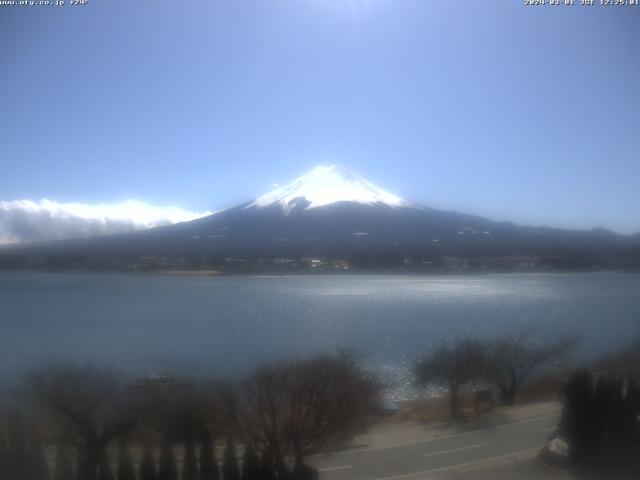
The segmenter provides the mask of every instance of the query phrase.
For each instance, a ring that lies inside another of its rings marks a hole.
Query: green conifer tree
[[[609,406],[609,401],[608,384],[605,378],[601,376],[597,380],[594,394],[592,410],[592,422],[591,427],[593,435],[593,459],[594,463],[599,464],[603,463],[606,446],[606,438],[608,426]]]
[[[147,446],[144,450],[141,459],[139,470],[139,480],[157,480],[157,476],[156,465],[154,455],[151,449]]]
[[[114,480],[113,472],[112,469],[111,464],[108,453],[105,452],[102,458],[99,466],[98,475],[98,480]]]
[[[174,453],[172,448],[169,442],[165,441],[162,447],[160,458],[160,463],[158,473],[158,480],[178,480],[178,475],[176,461]]]
[[[270,452],[266,451],[262,455],[260,463],[260,480],[276,480],[275,467],[273,458]]]
[[[0,425],[0,478],[7,478],[7,471],[6,467],[7,461],[7,445],[4,439],[4,432],[2,429],[2,425]]]
[[[640,459],[640,432],[638,416],[640,415],[640,392],[634,377],[628,378],[624,401],[624,410],[623,414],[624,418],[623,425],[624,425],[623,440],[624,447],[623,456],[623,460],[624,468],[630,471],[640,471],[638,460]]]
[[[7,450],[7,446],[3,428],[3,426],[0,422],[0,478],[7,478],[8,473],[7,466],[8,454]]]
[[[610,394],[609,417],[609,428],[608,461],[609,465],[619,468],[620,464],[623,460],[625,420],[624,413],[624,406],[623,385],[620,379],[613,376],[609,379],[611,392]]]
[[[566,395],[565,406],[561,423],[561,429],[569,444],[570,460],[576,467],[583,468],[587,467],[592,459],[594,438],[593,431],[591,427],[591,416],[593,409],[593,395],[592,378],[590,372],[583,369],[573,373],[569,379],[566,388]]]
[[[194,444],[190,436],[186,439],[183,461],[182,480],[198,480],[198,476],[197,461]]]
[[[90,480],[91,473],[88,471],[90,470],[87,466],[87,462],[82,452],[76,450],[75,476],[76,480]]]
[[[35,427],[31,427],[27,464],[28,474],[27,478],[30,480],[49,480],[49,472],[45,454],[44,448]]]
[[[223,461],[223,480],[240,480],[240,475],[237,458],[237,455],[234,440],[230,437],[229,437],[226,444]]]
[[[21,415],[16,412],[10,412],[8,422],[8,444],[7,467],[8,474],[6,478],[24,479],[28,478],[29,473],[28,464],[29,459],[28,450],[24,426]]]
[[[260,462],[258,457],[255,451],[251,445],[247,444],[245,448],[243,456],[242,469],[242,480],[260,480],[261,477],[260,472]]]
[[[210,433],[206,428],[202,434],[201,440],[200,461],[200,480],[220,480],[220,474],[214,448]]]
[[[62,445],[58,445],[56,449],[55,465],[54,470],[54,474],[53,476],[54,480],[73,480],[74,478],[73,471],[68,449]]]
[[[136,480],[135,470],[131,456],[125,444],[121,443],[119,448],[118,455],[117,480]]]

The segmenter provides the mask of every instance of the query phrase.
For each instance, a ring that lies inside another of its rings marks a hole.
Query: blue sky
[[[461,210],[503,220],[571,227],[603,226],[622,232],[640,231],[640,27],[640,7],[524,7],[522,1],[332,0],[224,1],[91,0],[86,7],[0,7],[0,200],[36,199],[107,204],[133,199],[155,205],[177,206],[192,211],[216,210],[247,200],[322,163],[341,163],[398,195],[435,207]]]

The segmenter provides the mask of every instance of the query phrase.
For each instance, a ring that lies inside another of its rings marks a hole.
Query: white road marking
[[[394,448],[398,448],[432,442],[440,440],[450,439],[487,431],[508,428],[515,425],[534,422],[557,416],[561,413],[559,412],[537,416],[515,421],[502,425],[482,429],[472,430],[465,432],[435,437],[426,439],[388,445],[384,445],[371,447],[355,448],[338,451],[330,454],[323,454],[315,455],[312,457],[317,457],[341,455],[381,450]]]
[[[350,469],[353,467],[350,465],[345,465],[341,466],[329,467],[319,468],[318,471],[325,471],[323,472],[330,471],[334,471],[341,470]]]
[[[437,452],[429,453],[428,453],[423,456],[427,457],[452,453],[468,450],[478,448],[484,447],[489,445],[488,443],[484,443],[482,444],[478,444],[459,448],[446,450]]]
[[[344,455],[348,454],[380,450],[393,448],[397,448],[420,444],[426,443],[469,435],[476,432],[470,431],[457,434],[445,435],[434,437],[427,439],[401,443],[372,447],[357,448],[335,452],[330,455]]]
[[[470,466],[474,465],[478,465],[490,462],[512,458],[531,453],[535,451],[540,451],[540,447],[537,447],[529,449],[523,450],[509,454],[488,458],[476,461],[463,463],[439,468],[406,474],[386,477],[375,479],[376,480],[397,480],[436,473]],[[423,478],[420,480],[428,480]]]

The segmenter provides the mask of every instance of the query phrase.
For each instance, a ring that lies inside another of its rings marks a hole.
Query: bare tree
[[[416,380],[419,385],[442,384],[448,386],[450,398],[450,412],[452,417],[456,418],[459,414],[459,407],[458,396],[460,388],[473,381],[481,380],[486,372],[487,349],[484,343],[476,340],[466,339],[458,343],[450,345],[444,345],[438,348],[417,364],[415,370]]]
[[[150,416],[148,424],[169,440],[181,442],[194,441],[202,436],[204,431],[214,431],[225,428],[227,419],[225,418],[222,400],[223,384],[217,382],[199,383],[186,379],[172,380],[174,387],[155,392],[154,396],[156,405],[153,416]]]
[[[78,480],[95,480],[98,467],[108,445],[114,440],[127,434],[139,424],[148,406],[136,401],[128,394],[122,377],[111,368],[91,365],[59,364],[41,368],[29,374],[28,381],[34,399],[58,428],[58,433],[66,441],[75,446],[78,452],[78,463],[81,467]]]
[[[524,381],[539,367],[562,360],[578,341],[575,337],[562,338],[554,342],[546,343],[536,340],[533,330],[525,327],[514,334],[503,335],[489,344],[488,369],[488,377],[499,389],[502,404],[512,404]]]
[[[225,405],[234,429],[242,433],[245,441],[250,444],[258,451],[268,452],[268,457],[272,459],[274,469],[286,472],[285,459],[287,452],[286,435],[288,426],[285,406],[289,372],[285,364],[275,364],[258,368],[250,377],[236,388],[230,386],[225,396]]]
[[[289,409],[290,421],[288,435],[295,457],[295,466],[297,475],[304,467],[304,459],[306,455],[331,448],[367,426],[375,413],[379,392],[379,385],[371,376],[364,373],[359,367],[353,356],[342,353],[334,356],[320,356],[304,361],[294,363],[291,367],[292,372],[288,389],[289,398],[287,404]]]
[[[305,470],[304,459],[306,455],[333,447],[366,425],[372,418],[379,392],[377,383],[360,369],[353,357],[345,354],[323,355],[306,360],[280,362],[260,368],[238,388],[232,407],[232,417],[247,441],[267,458],[280,478],[288,478],[290,474],[285,466],[285,457],[295,455],[295,470],[298,475]]]

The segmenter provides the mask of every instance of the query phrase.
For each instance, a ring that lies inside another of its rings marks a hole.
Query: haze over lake
[[[552,338],[565,334],[580,334],[582,339],[575,355],[577,361],[598,356],[613,347],[622,346],[640,332],[640,274],[525,274],[462,276],[359,275],[194,277],[159,275],[2,272],[0,278],[0,374],[5,378],[45,361],[70,360],[109,362],[128,370],[145,373],[186,372],[193,374],[238,375],[263,360],[294,354],[306,355],[336,347],[355,348],[374,364],[407,365],[445,338],[491,335],[527,323],[537,327],[542,337]]]

